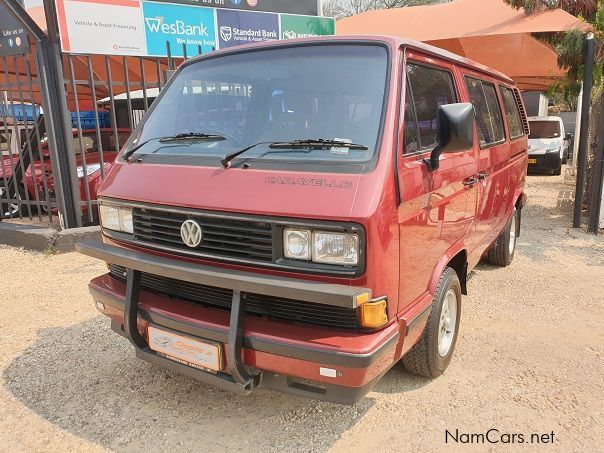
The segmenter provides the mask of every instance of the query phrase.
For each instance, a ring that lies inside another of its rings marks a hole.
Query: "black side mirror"
[[[572,140],[573,138],[573,134],[571,132],[567,132],[565,135],[565,139],[568,140]]]
[[[439,161],[441,154],[446,153],[464,151],[473,146],[474,142],[474,130],[475,114],[473,105],[470,103],[457,103],[439,106],[437,114],[437,146],[432,150],[430,158],[424,160],[428,167],[429,171],[433,171],[439,168]]]

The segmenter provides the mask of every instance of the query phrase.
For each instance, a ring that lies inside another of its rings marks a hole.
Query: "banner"
[[[300,37],[331,35],[335,34],[335,20],[331,18],[243,10],[233,7],[229,9],[198,6],[208,4],[215,4],[221,0],[197,0],[194,6],[192,0],[186,4],[162,1],[132,0],[56,0],[62,50],[71,53],[148,56],[167,56],[167,42],[172,56],[183,57],[185,48],[187,56],[198,55],[200,46],[203,53],[244,44]],[[248,6],[271,5],[267,0],[223,0],[239,7],[245,1]]]
[[[186,46],[187,56],[196,55],[200,46],[203,53],[212,51],[217,47],[216,40],[214,10],[209,8],[147,2],[143,2],[143,14],[144,18],[147,55],[152,56],[167,56],[166,42],[170,42],[171,56],[184,56],[183,45]]]
[[[320,13],[317,0],[156,0],[162,2],[184,4],[198,6],[211,7],[225,9],[233,9],[280,13],[285,13],[316,16]]]
[[[279,24],[279,16],[276,14],[271,14],[218,9],[216,12],[217,22],[217,27],[219,31],[219,48],[226,48],[248,43],[261,42],[276,40],[280,39]]]
[[[330,18],[302,16],[296,15],[281,14],[281,39],[289,39],[320,36],[325,35],[335,35],[335,24],[334,20]]]
[[[0,56],[9,56],[27,54],[30,50],[27,33],[19,21],[18,21],[5,9],[4,5],[0,4]]]

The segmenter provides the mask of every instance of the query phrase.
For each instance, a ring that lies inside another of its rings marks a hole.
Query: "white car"
[[[529,170],[542,170],[550,172],[555,175],[560,175],[562,165],[568,157],[568,153],[570,134],[566,134],[563,122],[561,118],[556,116],[528,117],[530,129],[528,155],[528,166]]]

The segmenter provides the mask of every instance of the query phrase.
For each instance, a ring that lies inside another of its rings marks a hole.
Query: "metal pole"
[[[604,182],[604,115],[601,112],[598,130],[598,136],[596,156],[593,172],[593,179],[591,187],[592,191],[591,196],[588,229],[588,233],[598,234],[600,211],[602,196],[602,189]],[[604,107],[604,92],[601,97],[601,106]]]
[[[593,81],[594,45],[594,34],[590,32],[587,36],[584,59],[585,63],[583,87],[581,120],[580,139],[577,160],[577,172],[573,224],[573,228],[580,228],[581,224],[582,204],[584,192],[586,167],[587,163],[590,113],[591,103],[590,101]]]

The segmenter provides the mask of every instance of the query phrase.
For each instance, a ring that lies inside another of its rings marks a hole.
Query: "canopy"
[[[590,25],[560,9],[546,10],[527,15],[521,10],[516,10],[501,0],[456,0],[443,4],[370,11],[337,21],[336,30],[338,35],[361,34],[386,34],[418,40],[454,52],[503,72],[515,80],[521,89],[545,90],[556,80],[566,75],[557,65],[557,55],[554,49],[532,37],[530,33],[557,32],[575,29],[586,32],[592,29]]]

